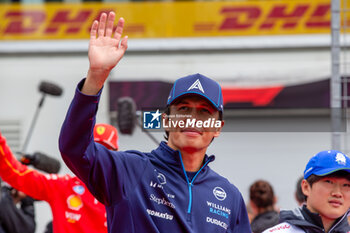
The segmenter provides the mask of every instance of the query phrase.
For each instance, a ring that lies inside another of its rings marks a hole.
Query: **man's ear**
[[[304,179],[303,181],[302,179],[301,187],[303,194],[308,197],[311,191],[311,185]]]

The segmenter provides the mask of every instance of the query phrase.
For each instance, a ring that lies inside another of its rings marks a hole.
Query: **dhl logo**
[[[116,11],[118,16],[123,16],[126,20],[125,33],[134,38],[184,37],[209,36],[236,36],[245,35],[249,36],[266,35],[325,33],[330,33],[331,10],[330,0],[315,0],[305,1],[301,0],[279,1],[267,1],[217,2],[140,2],[104,4],[100,3],[68,4],[20,5],[0,4],[0,40],[23,39],[89,39],[89,32],[92,21],[99,18],[101,12]],[[350,12],[346,12],[347,16],[342,15],[342,19],[350,18]]]
[[[91,23],[94,19],[98,19],[101,13],[110,11],[113,9],[106,9],[99,12],[95,12],[90,9],[58,9],[52,13],[41,9],[10,9],[1,16],[3,22],[1,29],[1,33],[3,37],[14,38],[18,37],[27,38],[46,38],[46,39],[59,37],[62,35],[67,38],[88,38]]]
[[[261,33],[273,30],[277,30],[281,31],[297,29],[297,28],[329,30],[330,26],[331,12],[329,3],[317,5],[312,5],[308,3],[304,3],[293,6],[286,4],[281,4],[273,6],[269,9],[264,8],[257,6],[226,6],[221,8],[220,13],[223,17],[223,20],[215,28],[215,24],[204,26],[199,24],[195,25],[196,29],[203,30],[207,30],[216,29],[220,31],[238,31],[236,32],[246,31],[250,29],[254,29],[261,32]]]

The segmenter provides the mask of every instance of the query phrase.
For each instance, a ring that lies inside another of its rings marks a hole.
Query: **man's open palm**
[[[89,52],[90,70],[96,72],[108,72],[115,67],[120,60],[123,56],[127,48],[127,37],[121,39],[122,34],[124,26],[124,19],[120,18],[118,22],[117,27],[113,36],[113,29],[115,17],[115,13],[111,11],[108,15],[105,13],[102,14],[99,21],[94,21],[91,30],[90,35]],[[106,77],[102,77],[105,79]]]

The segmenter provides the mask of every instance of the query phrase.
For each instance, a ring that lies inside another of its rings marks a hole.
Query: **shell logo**
[[[102,135],[105,131],[105,127],[102,126],[98,126],[96,130],[97,134]]]
[[[83,203],[80,197],[81,196],[74,195],[70,195],[67,199],[67,204],[70,209],[78,211],[83,205]]]

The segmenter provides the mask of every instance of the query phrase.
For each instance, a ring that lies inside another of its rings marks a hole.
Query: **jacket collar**
[[[319,214],[315,213],[313,213],[306,208],[306,205],[303,205],[301,211],[302,214],[305,219],[309,222],[323,229],[324,227],[322,221],[322,220]]]
[[[162,141],[157,149],[153,150],[152,153],[153,154],[160,160],[169,166],[177,169],[181,169],[181,174],[182,172],[182,166],[180,156],[180,152],[169,147],[165,141]],[[204,164],[212,162],[215,160],[215,155],[210,155],[212,156],[205,155],[203,163]],[[208,167],[206,167],[202,169],[206,169]]]
[[[280,222],[287,222],[293,225],[295,225],[304,228],[315,228],[322,231],[324,228],[322,222],[322,221],[319,215],[311,212],[307,209],[305,205],[301,208],[298,208],[292,211],[281,211],[280,214]],[[343,216],[336,220],[334,224],[330,229],[329,233],[342,232],[348,232],[350,229],[349,225],[347,221],[347,215],[349,211],[343,215]]]
[[[306,205],[303,205],[301,212],[306,220],[321,228],[321,229],[325,229],[324,228],[320,215],[316,213],[313,213],[307,209]],[[330,233],[333,232],[348,232],[349,228],[349,225],[347,221],[347,214],[348,212],[345,213],[345,214],[337,219],[332,226],[329,231]],[[347,227],[346,229],[344,228]]]

